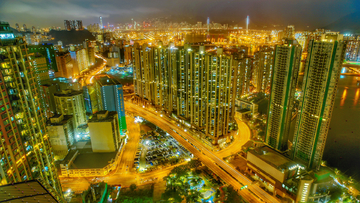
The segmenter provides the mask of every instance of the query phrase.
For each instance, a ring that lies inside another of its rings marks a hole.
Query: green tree
[[[232,187],[231,185],[227,187],[226,191],[226,195],[227,197],[225,201],[223,202],[226,203],[232,203],[236,202],[239,203],[243,203],[244,201],[242,197],[237,193],[233,187],[233,185]]]
[[[193,159],[189,161],[188,164],[190,168],[196,168],[201,166],[202,164],[200,160],[196,159]]]
[[[131,184],[130,186],[130,190],[133,192],[137,187],[136,184]]]
[[[171,202],[182,202],[183,198],[180,196],[179,191],[178,193],[175,189],[173,190],[166,188],[165,192],[162,194],[161,199]]]
[[[197,202],[201,202],[201,198],[203,198],[203,195],[197,190],[192,190],[184,197],[186,198],[186,202],[188,203]]]

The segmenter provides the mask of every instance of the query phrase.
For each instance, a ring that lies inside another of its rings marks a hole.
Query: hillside
[[[360,12],[356,12],[345,16],[330,24],[324,27],[325,29],[329,29],[333,31],[339,31],[342,33],[360,33]]]
[[[95,40],[95,37],[87,30],[76,31],[74,30],[68,31],[64,30],[60,31],[52,30],[47,34],[56,39],[53,40],[49,42],[57,45],[58,41],[62,41],[64,46],[71,44],[81,44],[87,39],[91,40]]]

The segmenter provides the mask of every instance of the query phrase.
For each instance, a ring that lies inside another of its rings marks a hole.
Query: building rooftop
[[[60,118],[62,114],[55,114],[55,115],[50,118]]]
[[[64,115],[60,114],[56,114],[48,120],[47,121],[47,126],[60,126],[65,124],[74,117],[71,115]],[[63,119],[59,122],[53,122],[56,120],[60,118],[62,115],[63,117]]]
[[[78,91],[67,89],[69,90],[64,90],[60,92],[54,94],[54,96],[61,97],[67,97],[71,96],[82,95],[83,93],[82,91]]]
[[[242,113],[247,113],[247,112],[251,113],[251,111],[247,109],[239,109],[241,110],[237,110],[237,112]]]
[[[270,165],[271,165],[276,168],[281,169],[286,169],[290,167],[291,166],[296,165],[296,162],[293,161],[287,158],[274,150],[273,150],[268,147],[260,147],[249,151],[248,153],[250,153],[254,155]]]
[[[111,75],[106,74],[102,74],[100,75],[96,75],[94,78],[97,83],[101,86],[120,85],[121,85],[121,83],[118,79]]]
[[[102,110],[104,111],[100,111],[94,114],[92,118],[89,121],[88,119],[88,123],[97,122],[109,122],[113,120],[116,115],[117,117],[117,112],[115,111],[110,111]],[[106,113],[107,112],[109,113]]]
[[[57,52],[56,55],[59,56],[64,56],[70,53],[67,51],[65,52]]]
[[[109,152],[103,153],[97,152],[93,152],[91,153],[80,153],[75,159],[69,168],[72,169],[84,169],[99,168],[103,168],[108,165],[111,160],[114,159],[115,159],[116,155],[117,152]]]
[[[45,188],[41,183],[36,180],[31,180],[29,181],[16,183],[0,186],[0,202],[7,202],[11,203],[20,202],[34,203],[43,202],[52,203],[56,203],[58,202]]]

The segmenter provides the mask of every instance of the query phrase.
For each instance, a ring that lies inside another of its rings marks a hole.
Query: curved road
[[[251,202],[262,202],[273,203],[280,202],[279,200],[266,192],[256,185],[251,185],[252,181],[239,172],[229,165],[217,154],[222,152],[215,153],[209,150],[201,143],[194,138],[189,134],[175,124],[170,121],[170,119],[161,116],[156,114],[156,113],[140,107],[134,104],[125,101],[125,108],[127,112],[133,113],[145,119],[159,127],[164,130],[172,136],[181,144],[195,156],[201,160],[204,164],[216,174],[224,181],[228,184],[232,185],[235,189],[239,190],[240,195],[248,201]],[[243,185],[248,185],[248,189],[240,190],[240,189]]]
[[[221,178],[225,182],[234,186],[234,188],[239,190],[243,185],[248,185],[249,188],[239,191],[240,195],[250,202],[266,202],[271,203],[280,201],[264,191],[256,185],[251,185],[251,181],[243,175],[226,163],[222,158],[235,153],[240,150],[240,148],[250,137],[250,131],[246,124],[237,120],[239,129],[236,135],[234,135],[235,141],[225,149],[218,152],[213,152],[209,150],[201,143],[175,124],[171,122],[168,118],[162,117],[151,111],[128,102],[125,102],[125,107],[127,112],[140,116],[156,125],[170,134],[181,144],[191,152],[195,156],[199,158],[204,164]],[[143,180],[155,179],[153,178],[156,177],[160,180],[167,175],[176,165],[171,167],[165,168],[159,171],[150,172],[143,174],[130,173],[125,166],[129,165],[128,170],[132,168],[134,154],[136,151],[139,140],[139,128],[138,124],[129,126],[130,139],[125,148],[124,153],[117,169],[112,173],[103,178],[104,181],[110,184],[116,184],[129,185],[133,183],[140,184],[144,184]],[[82,177],[78,178],[63,178],[61,181],[64,188],[71,188],[74,190],[81,191],[87,189],[90,183],[86,177]],[[131,119],[129,124],[134,122],[132,118],[127,119]]]

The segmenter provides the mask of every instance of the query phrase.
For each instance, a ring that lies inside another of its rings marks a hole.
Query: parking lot
[[[135,161],[135,167],[141,171],[154,169],[160,166],[166,166],[176,164],[181,162],[187,160],[192,157],[192,154],[189,152],[182,146],[172,137],[170,135],[159,129],[148,132],[143,135],[139,146],[141,146],[136,153]]]

